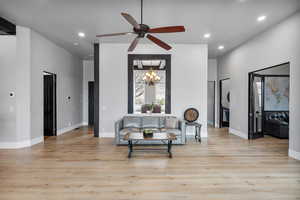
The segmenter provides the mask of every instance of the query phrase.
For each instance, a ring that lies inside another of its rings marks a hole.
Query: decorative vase
[[[145,129],[143,132],[144,139],[145,138],[149,138],[153,137],[153,130]]]

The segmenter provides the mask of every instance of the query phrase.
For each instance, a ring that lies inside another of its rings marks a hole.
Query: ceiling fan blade
[[[150,30],[147,32],[152,33],[170,33],[181,32],[185,32],[185,27],[183,26],[170,26],[166,27],[161,27],[148,29]]]
[[[148,33],[147,38],[159,46],[167,50],[170,50],[172,47],[167,44],[159,39],[149,34]]]
[[[121,13],[121,14],[134,28],[139,29],[140,29],[140,26],[134,18],[129,14],[125,13]]]
[[[104,37],[117,36],[130,34],[134,34],[134,32],[125,32],[121,33],[116,33],[108,34],[96,35],[96,37]]]
[[[128,52],[132,52],[136,47],[140,39],[140,38],[138,35],[133,41],[128,49]]]

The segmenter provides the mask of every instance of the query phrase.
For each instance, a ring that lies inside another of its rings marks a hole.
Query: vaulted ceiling
[[[278,23],[299,10],[300,6],[300,0],[144,0],[144,22],[152,27],[174,25],[185,25],[187,33],[162,34],[158,35],[159,38],[170,44],[174,43],[197,44],[201,43],[208,44],[209,50],[209,57],[214,58],[226,52],[250,39],[261,32]],[[96,39],[96,34],[131,31],[131,26],[121,17],[120,12],[127,12],[140,20],[140,0],[25,0],[0,0],[0,16],[4,17],[17,24],[30,27],[71,52],[83,58],[87,58],[93,51],[92,44]],[[127,35],[125,36],[101,39],[100,42],[128,43],[132,41],[134,36]],[[262,15],[268,16],[264,22],[257,22],[257,17]],[[86,34],[86,38],[79,38],[77,34],[81,31]],[[210,33],[211,37],[207,40],[202,36],[206,33]],[[218,50],[218,45],[225,45],[223,50]]]

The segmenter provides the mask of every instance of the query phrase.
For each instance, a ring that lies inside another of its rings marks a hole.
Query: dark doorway
[[[45,71],[43,75],[44,87],[44,136],[55,136],[57,135],[57,131],[56,112],[56,75],[52,73],[46,72]]]
[[[214,127],[215,127],[215,84],[216,86],[215,81],[208,81],[208,91],[207,89],[208,97],[207,105],[208,111],[207,117],[208,119],[208,125],[210,125]]]
[[[93,81],[89,81],[88,84],[88,124],[89,126],[93,126],[94,124],[94,83]]]
[[[289,139],[289,75],[290,71],[289,63],[285,63],[270,67],[255,71],[249,73],[248,117],[248,139],[255,139],[263,137],[266,135],[282,139]]]
[[[219,124],[220,128],[225,127],[229,127],[230,123],[230,86],[229,87],[230,79],[228,78],[226,79],[224,79],[220,80],[219,86],[220,88],[220,119]]]

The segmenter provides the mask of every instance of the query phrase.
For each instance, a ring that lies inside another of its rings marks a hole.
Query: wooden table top
[[[124,137],[124,140],[175,140],[177,139],[175,134],[174,133],[170,133],[160,132],[153,133],[153,137],[145,138],[141,132],[129,132],[131,133],[127,133]]]

